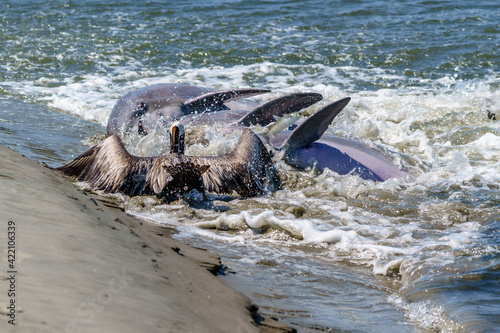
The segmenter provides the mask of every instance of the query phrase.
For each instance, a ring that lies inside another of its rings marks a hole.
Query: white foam
[[[205,239],[209,239],[224,243],[233,244],[246,244],[246,239],[242,236],[223,234],[219,234],[205,229],[201,229],[189,226],[184,225],[176,227],[180,233],[173,238],[182,239],[191,239],[194,237],[200,237]]]
[[[474,150],[474,152],[480,154],[483,159],[490,161],[500,161],[500,136],[492,133],[486,133],[477,140],[470,143],[467,146]]]
[[[232,214],[230,215],[223,213],[214,220],[198,222],[194,224],[197,227],[205,229],[231,230],[243,229],[245,225],[245,218],[240,214]]]
[[[449,319],[444,308],[435,304],[430,301],[425,301],[410,303],[407,302],[400,297],[395,295],[391,295],[388,300],[398,308],[403,310],[410,321],[427,330],[443,332],[456,332],[461,331],[462,327],[457,323]]]

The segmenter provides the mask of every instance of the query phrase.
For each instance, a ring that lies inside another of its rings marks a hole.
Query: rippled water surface
[[[382,184],[332,172],[296,171],[279,160],[277,164],[285,189],[253,199],[227,201],[212,195],[213,209],[195,208],[181,201],[166,205],[151,198],[115,197],[131,212],[154,222],[176,226],[179,239],[220,253],[227,268],[226,280],[231,284],[236,276],[261,310],[303,331],[385,332],[390,331],[431,332],[492,332],[500,330],[500,123],[489,120],[482,105],[485,98],[500,102],[499,54],[500,34],[500,4],[497,0],[473,1],[196,1],[118,1],[3,1],[0,5],[0,143],[54,167],[74,157],[104,137],[107,120],[114,104],[123,94],[154,83],[175,82],[203,86],[214,90],[247,87],[272,89],[272,93],[253,98],[259,103],[289,92],[306,91],[321,93],[326,99],[310,110],[348,95],[352,100],[326,132],[360,141],[390,157],[397,166],[411,173],[415,180],[388,180]],[[188,139],[188,154],[220,154],[233,148],[238,137],[227,137],[207,131],[211,141]],[[164,146],[159,137],[155,145],[141,148],[144,154],[161,154]]]

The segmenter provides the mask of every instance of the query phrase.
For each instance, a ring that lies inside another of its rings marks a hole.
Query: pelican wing
[[[280,187],[279,177],[274,167],[269,153],[259,138],[250,129],[244,129],[241,137],[235,149],[229,154],[223,156],[201,157],[188,156],[181,154],[169,154],[159,157],[137,157],[129,154],[118,136],[112,135],[73,160],[62,166],[54,169],[79,180],[90,183],[93,188],[113,193],[120,192],[131,196],[140,195],[162,194],[166,196],[178,196],[192,189],[196,189],[202,192],[206,189],[212,192],[230,194],[235,191],[242,196],[249,197],[261,194],[266,191],[265,183],[269,182]]]
[[[138,195],[159,193],[167,182],[172,178],[160,165],[159,158],[153,157],[147,157],[145,158],[133,156],[128,153],[118,136],[114,135],[107,138],[100,143],[66,164],[55,169],[67,175],[75,177],[76,179],[90,183],[93,188],[113,193],[120,192],[131,196]]]
[[[266,192],[265,182],[279,183],[279,178],[272,162],[271,156],[259,138],[250,129],[244,129],[241,137],[235,149],[230,153],[222,156],[200,157],[189,156],[193,163],[201,165],[210,165],[209,169],[202,175],[205,187],[209,192],[224,193],[230,194],[234,191],[244,197],[249,197],[258,195]]]

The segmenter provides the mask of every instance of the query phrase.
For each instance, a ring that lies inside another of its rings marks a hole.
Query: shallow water
[[[338,331],[491,332],[500,330],[500,240],[500,123],[488,120],[483,105],[484,98],[500,101],[499,55],[500,33],[500,5],[495,1],[464,2],[440,1],[204,1],[185,1],[181,4],[154,1],[109,3],[101,1],[3,1],[0,8],[0,142],[36,160],[56,166],[76,156],[103,137],[108,116],[115,102],[124,94],[147,85],[162,82],[181,82],[216,89],[239,87],[269,88],[274,92],[254,98],[258,103],[292,91],[315,91],[326,97],[312,111],[330,101],[349,96],[353,99],[327,133],[358,140],[382,152],[415,177],[414,181],[390,180],[380,184],[327,171],[319,176],[311,172],[298,172],[281,162],[277,164],[285,186],[284,190],[253,199],[225,201],[212,195],[214,209],[193,208],[180,201],[166,206],[151,199],[115,197],[131,212],[155,222],[177,226],[179,239],[221,253],[229,284],[235,275],[264,312],[305,331]],[[189,154],[220,154],[233,148],[238,137],[224,137],[214,132],[205,133],[211,138],[209,145],[190,139]],[[159,154],[164,148],[162,141],[143,147],[143,154]]]

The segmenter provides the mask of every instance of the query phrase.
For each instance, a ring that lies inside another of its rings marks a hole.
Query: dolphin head
[[[119,135],[128,132],[138,131],[139,134],[146,134],[153,130],[158,124],[163,125],[169,121],[177,119],[184,114],[182,108],[184,102],[209,91],[205,89],[181,84],[164,83],[147,86],[129,93],[120,98],[113,108],[108,121],[107,130],[108,135],[117,134]]]

